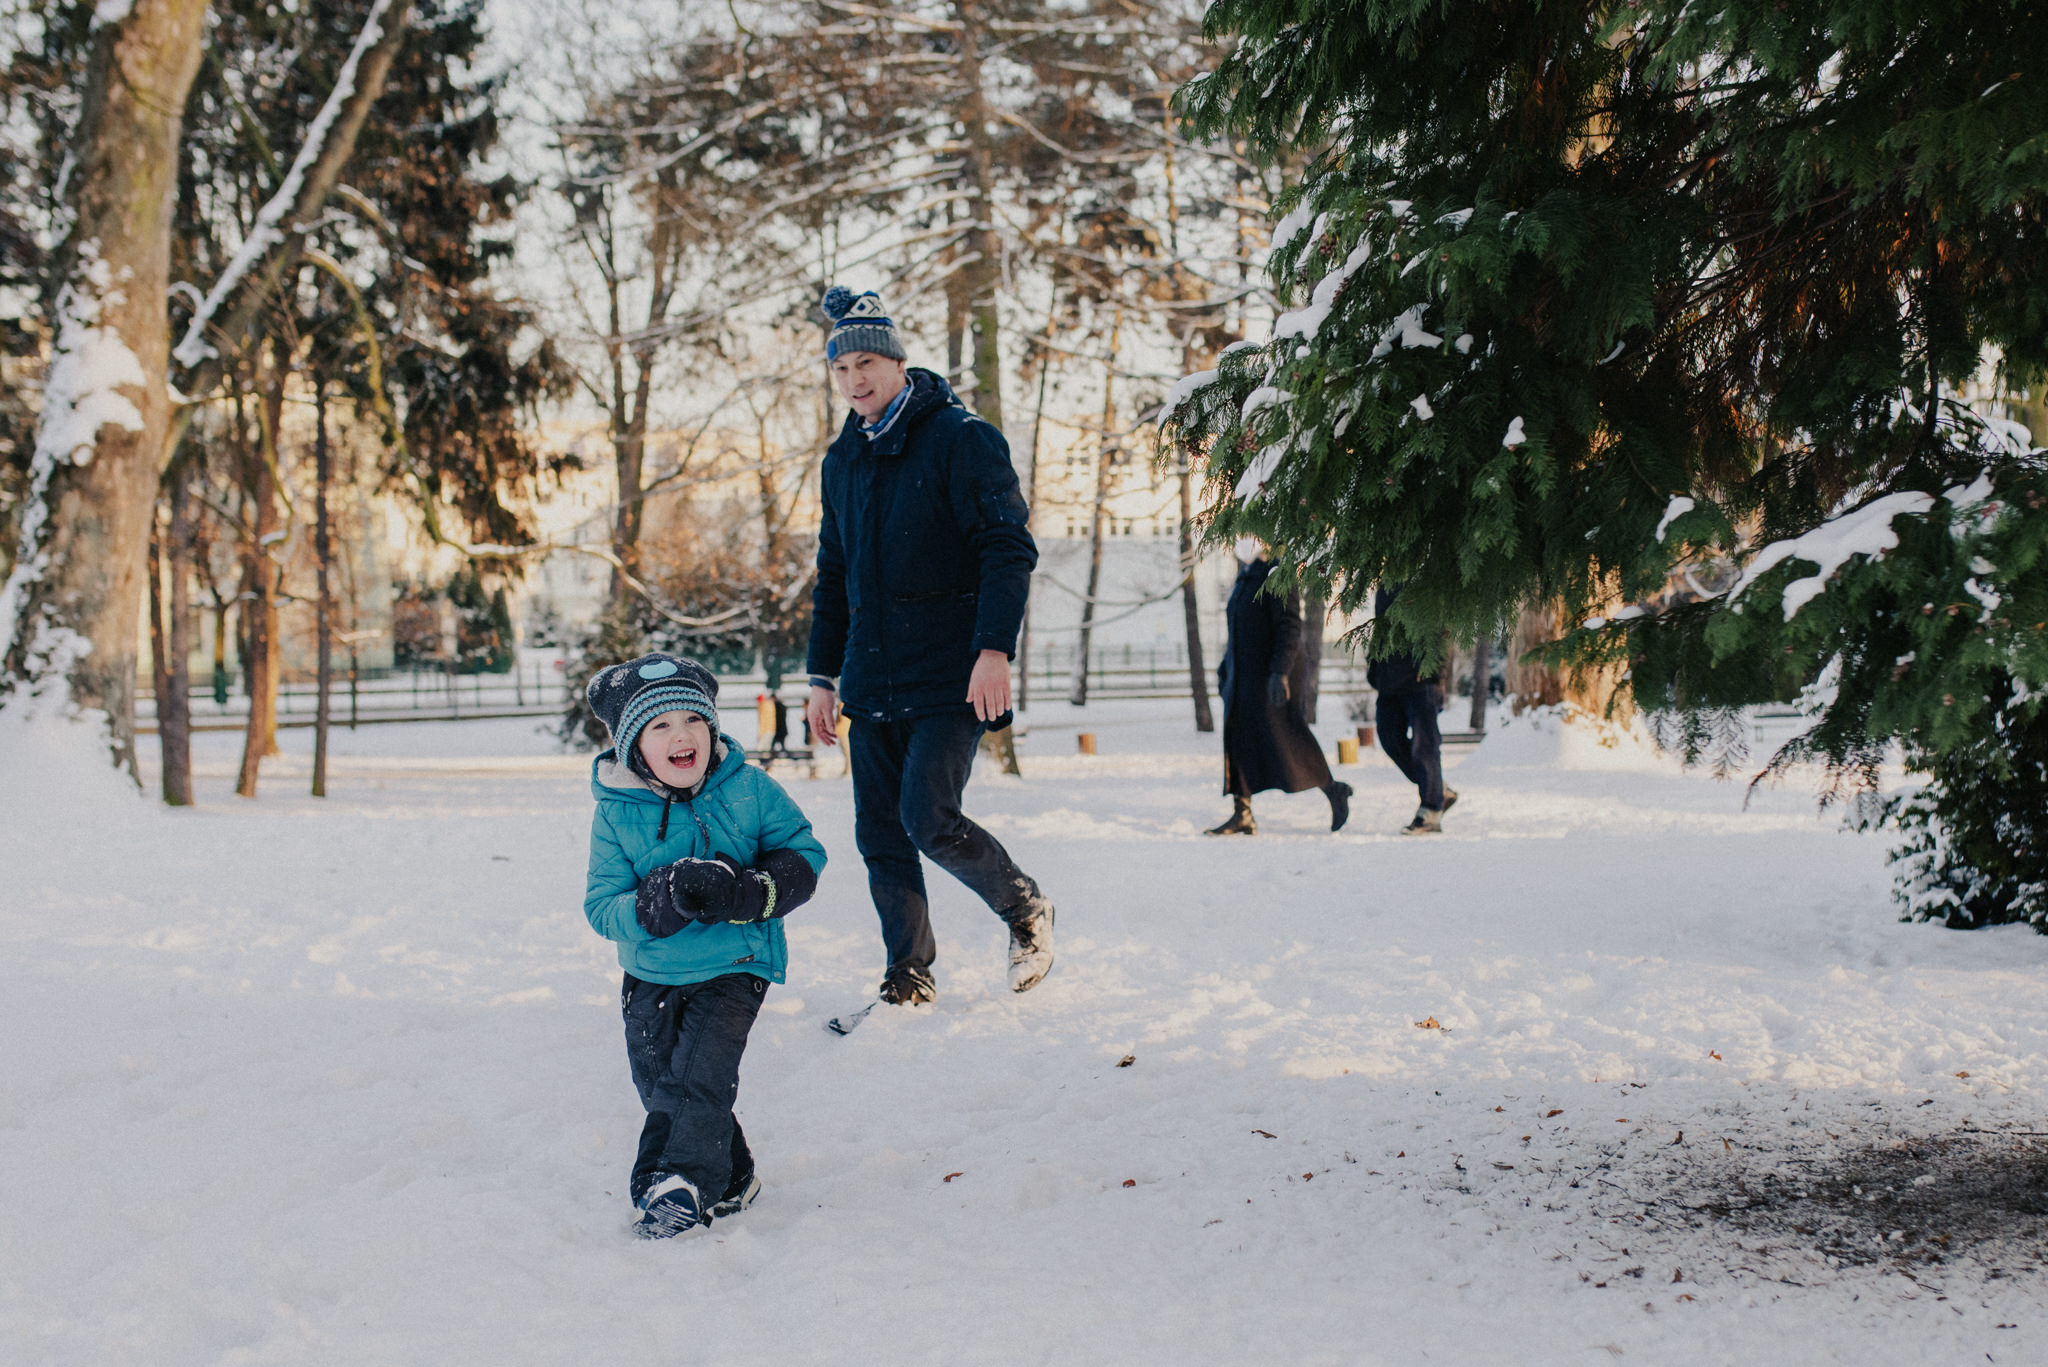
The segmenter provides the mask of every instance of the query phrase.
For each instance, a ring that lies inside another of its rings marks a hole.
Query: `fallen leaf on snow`
[[[1722,1056],[1716,1051],[1709,1050],[1709,1057],[1717,1061],[1722,1061]]]
[[[1564,1113],[1561,1108],[1555,1108],[1548,1111],[1544,1118],[1553,1118]]]
[[[1125,1179],[1121,1185],[1125,1188],[1134,1188],[1137,1184],[1135,1179]]]
[[[1415,1028],[1422,1029],[1441,1030],[1445,1029],[1432,1015],[1422,1020],[1413,1022]]]
[[[1960,1079],[1967,1079],[1972,1075],[1967,1071],[1959,1071],[1954,1074],[1954,1076]]]
[[[1255,1128],[1250,1132],[1260,1135],[1269,1139],[1277,1139],[1276,1134]]]
[[[1126,1068],[1134,1065],[1135,1061],[1135,1055],[1125,1055],[1119,1060],[1115,1066],[1119,1068]]]
[[[963,1172],[957,1171],[946,1174],[941,1181],[948,1184],[957,1177],[964,1175]]]

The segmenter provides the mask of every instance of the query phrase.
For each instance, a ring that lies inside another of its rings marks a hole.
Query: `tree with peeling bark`
[[[51,359],[15,563],[0,597],[0,629],[7,632],[0,684],[0,714],[87,716],[112,762],[134,774],[133,711],[138,623],[159,457],[172,421],[166,375],[169,338],[164,308],[182,110],[200,57],[204,0],[111,0],[97,8],[91,59],[73,142],[65,204],[72,220],[59,248]]]

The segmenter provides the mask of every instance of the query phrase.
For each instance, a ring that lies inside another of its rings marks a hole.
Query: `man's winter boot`
[[[892,1005],[916,1005],[929,1004],[935,1001],[935,984],[929,973],[921,969],[906,967],[890,971],[880,986],[878,996],[882,1002]]]
[[[1416,814],[1409,824],[1402,829],[1400,834],[1411,835],[1441,832],[1442,813],[1419,806]]]
[[[712,1205],[706,1213],[709,1219],[723,1219],[735,1215],[752,1204],[761,1192],[762,1187],[754,1171],[750,1169],[743,1173],[735,1173],[723,1197]]]
[[[635,1204],[640,1214],[633,1227],[636,1236],[647,1239],[663,1239],[703,1229],[707,1222],[702,1208],[700,1195],[694,1185],[679,1174],[657,1172]]]
[[[1253,818],[1251,802],[1248,796],[1233,795],[1233,812],[1230,818],[1218,826],[1204,832],[1209,835],[1256,834],[1256,826]]]
[[[1351,785],[1342,781],[1334,781],[1323,790],[1331,806],[1331,829],[1333,833],[1341,830],[1346,823],[1349,815],[1349,799],[1353,792]]]
[[[1011,922],[1008,979],[1011,991],[1022,993],[1037,985],[1048,973],[1053,961],[1053,930],[1055,915],[1054,906],[1041,895],[1026,903],[1019,918]]]

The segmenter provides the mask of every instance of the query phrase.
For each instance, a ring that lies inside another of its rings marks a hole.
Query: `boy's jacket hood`
[[[695,801],[726,783],[747,763],[744,748],[722,732],[715,737],[715,765],[694,792],[686,794],[673,790],[659,791],[620,760],[615,749],[609,748],[595,756],[592,766],[591,792],[600,801],[611,800],[646,801],[658,805],[668,801]]]

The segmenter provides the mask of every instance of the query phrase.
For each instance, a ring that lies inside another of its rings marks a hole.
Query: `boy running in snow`
[[[647,1113],[629,1186],[641,1238],[669,1238],[741,1211],[760,1193],[752,1156],[733,1112],[741,1054],[769,982],[784,981],[787,948],[780,918],[810,898],[827,857],[802,812],[777,783],[747,761],[742,747],[717,732],[716,677],[694,661],[657,653],[602,670],[587,685],[587,699],[615,742],[593,761],[593,817],[585,913],[595,931],[616,943],[624,972],[621,1000],[631,1075]]]

